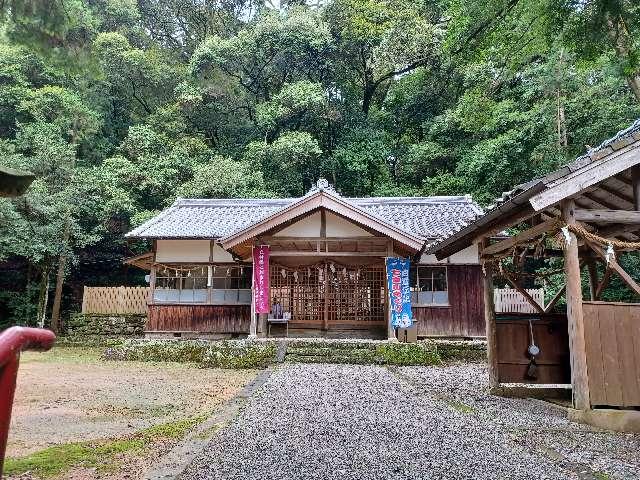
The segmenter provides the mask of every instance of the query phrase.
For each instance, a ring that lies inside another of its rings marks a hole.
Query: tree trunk
[[[62,327],[60,316],[62,293],[65,275],[65,270],[67,259],[66,251],[59,256],[57,273],[56,276],[56,284],[52,309],[51,326],[52,331],[57,334],[61,333]],[[63,248],[66,249],[69,243],[70,235],[70,217],[68,216],[66,221],[65,228],[63,235]]]
[[[626,80],[636,99],[640,104],[640,72],[639,74],[635,74],[630,76],[627,76]]]
[[[43,328],[45,324],[47,307],[48,302],[49,280],[50,267],[48,263],[46,263],[43,268],[41,274],[37,316],[37,323],[38,327]]]
[[[567,133],[565,115],[565,111],[564,104],[562,100],[562,95],[559,87],[557,90],[557,125],[558,145],[561,150],[565,149],[568,145]]]
[[[365,82],[365,85],[363,97],[362,108],[363,113],[367,116],[369,112],[375,91],[376,87],[374,83]]]

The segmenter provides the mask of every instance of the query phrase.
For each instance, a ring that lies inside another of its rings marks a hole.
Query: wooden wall
[[[448,274],[449,306],[427,307],[413,307],[412,311],[418,322],[418,336],[472,337],[485,336],[485,328],[482,275],[481,265],[447,265]]]
[[[598,302],[583,302],[585,337],[590,399],[591,406],[640,407],[640,304],[633,304]]]
[[[182,305],[149,305],[149,310],[146,331],[189,332],[214,333],[249,333],[251,305]]]
[[[570,369],[568,328],[566,314],[497,314],[496,329],[498,360],[498,371],[499,381],[505,383],[558,384],[567,384],[571,382]],[[535,344],[539,347],[540,352],[536,359],[536,378],[531,378],[527,376],[530,359],[528,352],[531,337],[528,318],[534,319],[532,325]]]

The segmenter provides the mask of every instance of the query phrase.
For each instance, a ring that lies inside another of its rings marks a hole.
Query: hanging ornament
[[[284,268],[281,269],[281,274],[283,278],[286,278],[286,272]]]
[[[336,269],[333,263],[330,264],[330,269],[332,273],[335,273]]]
[[[343,276],[345,276],[346,278],[347,272],[346,268],[343,268],[342,272]]]
[[[293,274],[295,282],[297,283],[298,281],[298,272],[296,271],[295,270]]]
[[[311,276],[311,268],[309,267],[308,266],[307,273],[308,278],[312,277]]]
[[[569,233],[569,229],[568,226],[565,226],[561,228],[562,235],[563,234],[566,246],[569,246],[571,242],[571,237]]]
[[[230,268],[227,268],[226,273],[227,278],[229,275],[230,277]]]
[[[244,273],[244,268],[242,265],[240,268],[240,275],[243,275]]]
[[[612,260],[616,261],[615,260],[615,252],[612,244],[610,242],[607,247],[606,254],[606,262],[608,266],[610,262]]]
[[[191,277],[191,271],[189,270],[187,274],[187,277]]]
[[[485,262],[484,262],[481,264],[482,268],[482,272],[484,277],[488,276],[487,275],[486,266],[485,267]]]

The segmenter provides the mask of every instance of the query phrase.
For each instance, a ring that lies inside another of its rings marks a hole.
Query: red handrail
[[[51,348],[56,338],[53,332],[48,330],[22,327],[11,327],[0,334],[0,477],[2,476],[3,466],[7,442],[19,363],[20,352],[24,350],[36,350],[45,351]]]

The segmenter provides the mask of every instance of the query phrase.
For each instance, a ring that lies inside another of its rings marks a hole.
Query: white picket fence
[[[498,313],[536,313],[535,309],[520,292],[514,289],[494,289],[494,295],[495,311]],[[525,289],[528,294],[543,308],[545,306],[544,295],[544,289],[540,288],[541,289]]]

